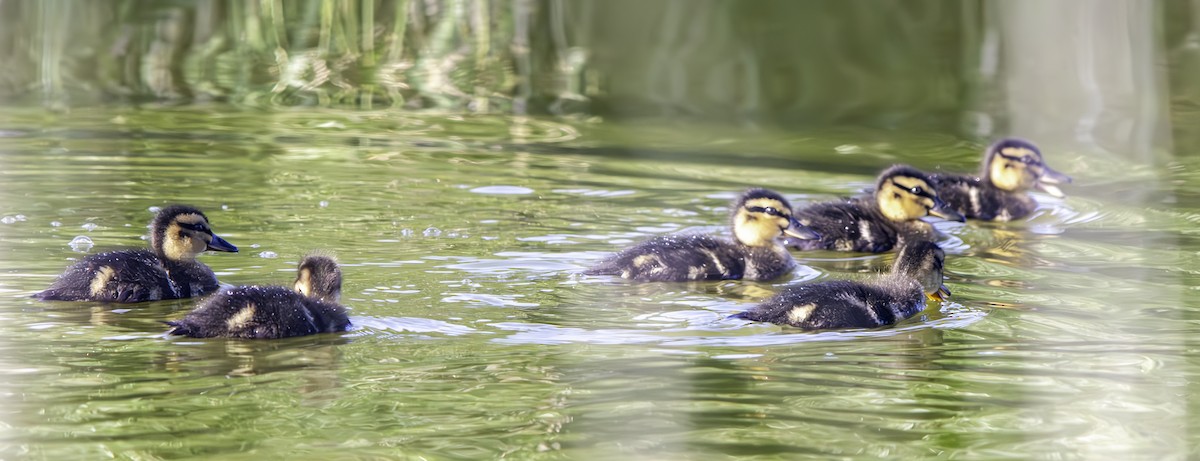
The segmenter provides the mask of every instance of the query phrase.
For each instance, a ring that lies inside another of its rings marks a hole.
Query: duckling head
[[[893,267],[893,274],[905,275],[915,279],[921,284],[929,300],[943,301],[951,296],[950,290],[944,285],[944,267],[945,253],[936,243],[929,241],[917,241],[906,244],[899,252]]]
[[[732,211],[733,230],[736,240],[747,246],[765,246],[776,245],[779,237],[786,235],[807,240],[819,238],[819,234],[798,222],[792,215],[792,208],[788,201],[777,193],[766,189],[754,188],[744,192],[734,204]]]
[[[896,165],[886,170],[879,176],[875,189],[876,200],[880,210],[887,219],[899,222],[915,220],[928,215],[933,215],[949,220],[964,222],[965,218],[939,198],[928,177],[920,171],[907,165]]]
[[[340,268],[332,257],[321,254],[311,254],[304,257],[300,263],[296,280],[294,284],[294,290],[304,296],[315,298],[328,302],[335,303],[339,301],[342,281]]]
[[[169,260],[182,261],[192,260],[199,254],[207,250],[231,252],[238,252],[237,247],[216,236],[212,231],[206,216],[199,210],[193,207],[182,205],[173,205],[161,209],[151,223],[151,246],[157,254]]]
[[[1040,151],[1034,144],[1024,140],[1013,138],[1006,138],[994,143],[986,150],[982,176],[998,188],[1010,192],[1022,191],[1034,188],[1056,197],[1065,197],[1064,193],[1054,185],[1071,182],[1071,178],[1046,166]]]

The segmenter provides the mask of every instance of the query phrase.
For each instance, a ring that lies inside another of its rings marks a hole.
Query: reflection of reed
[[[48,105],[75,104],[105,95],[182,102],[217,99],[255,105],[429,108],[502,113],[596,113],[602,115],[698,115],[708,118],[816,123],[850,121],[894,127],[897,122],[957,128],[964,115],[973,115],[976,135],[1004,131],[1009,71],[1028,59],[1025,49],[1011,51],[1010,39],[1030,34],[1005,26],[1026,24],[1028,19],[1061,17],[998,2],[946,2],[926,0],[880,4],[869,0],[834,2],[683,0],[648,2],[632,0],[425,0],[251,2],[140,0],[85,2],[0,2],[0,58],[9,65],[0,70],[0,99],[42,97]],[[1130,28],[1147,28],[1160,19],[1167,34],[1167,57],[1180,115],[1196,105],[1195,66],[1196,2],[1161,0],[1157,18],[1145,14],[1128,18]],[[1124,18],[1122,3],[1094,7],[1103,17]],[[1068,46],[1037,46],[1070,54],[1079,51]],[[1021,52],[1021,60],[1002,56]]]

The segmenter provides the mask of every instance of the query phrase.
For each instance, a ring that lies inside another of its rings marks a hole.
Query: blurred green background
[[[1147,155],[1181,146],[1197,147],[1195,131],[1173,128],[1200,121],[1200,1],[1194,0],[974,0],[836,1],[774,0],[299,0],[231,1],[227,0],[25,1],[0,1],[0,102],[66,108],[105,103],[191,104],[215,101],[258,107],[307,106],[516,114],[586,115],[618,119],[667,117],[728,123],[783,126],[844,124],[888,128],[917,127],[981,138],[1012,133],[1057,143]]]

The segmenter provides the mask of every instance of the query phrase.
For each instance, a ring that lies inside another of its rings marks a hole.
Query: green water
[[[1069,152],[1046,152],[1049,164],[1076,177],[1066,201],[1039,196],[1041,207],[1030,220],[1005,225],[942,223],[952,299],[890,329],[813,333],[726,319],[787,282],[857,276],[889,267],[890,256],[816,252],[797,255],[804,268],[771,283],[630,284],[576,273],[624,245],[657,233],[684,231],[724,232],[728,201],[749,185],[775,188],[798,204],[852,194],[869,186],[876,171],[895,162],[974,171],[979,144],[936,133],[853,130],[785,133],[701,126],[619,125],[592,120],[554,121],[494,116],[467,117],[306,109],[266,113],[200,106],[138,110],[8,111],[0,115],[0,453],[4,459],[707,459],[1183,459],[1197,457],[1198,311],[1200,179],[1195,158],[1181,157],[1162,170]],[[124,305],[32,301],[28,296],[46,286],[79,254],[68,243],[79,235],[95,241],[91,252],[142,245],[151,207],[187,202],[206,210],[216,232],[243,251],[201,256],[228,284],[287,283],[301,254],[317,248],[336,252],[345,272],[344,296],[356,327],[348,333],[270,341],[196,340],[164,337],[161,321],[181,317],[194,303],[186,300]]]

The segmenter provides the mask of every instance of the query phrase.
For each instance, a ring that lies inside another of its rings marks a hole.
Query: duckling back
[[[871,328],[890,325],[915,315],[925,308],[925,294],[916,280],[887,278],[875,284],[866,284],[854,281],[840,280],[790,286],[751,309],[731,317],[793,326],[809,330],[852,328]]]
[[[827,250],[878,253],[891,250],[897,243],[902,235],[909,234],[921,236],[933,235],[933,227],[924,221],[896,222],[887,219],[878,212],[872,198],[862,197],[830,202],[817,203],[796,211],[796,218],[800,223],[813,229],[820,234],[821,238],[809,240],[788,240],[789,244],[800,250]]]
[[[128,250],[89,255],[70,267],[47,289],[32,296],[42,300],[83,301],[101,301],[127,303],[179,298],[183,297],[158,257],[152,252],[145,250]],[[215,290],[217,285],[215,277],[209,272],[208,276],[198,279],[204,282],[204,287],[211,287],[208,292]]]
[[[166,322],[173,327],[166,333],[200,338],[221,337],[252,339],[271,339],[331,332],[345,331],[350,325],[345,309],[339,305],[304,296],[288,288],[275,286],[243,286],[221,291],[204,301],[195,309],[179,321]]]
[[[951,207],[967,218],[989,221],[1008,221],[1025,217],[1032,213],[1036,208],[1036,201],[1025,192],[1010,192],[999,189],[978,177],[968,175],[950,174],[936,174],[930,176],[939,196]]]
[[[777,277],[794,267],[794,262],[784,249],[754,248],[738,245],[731,241],[708,235],[671,235],[653,238],[619,252],[583,273],[587,275],[613,275],[636,281],[687,281],[691,280],[768,279]]]

